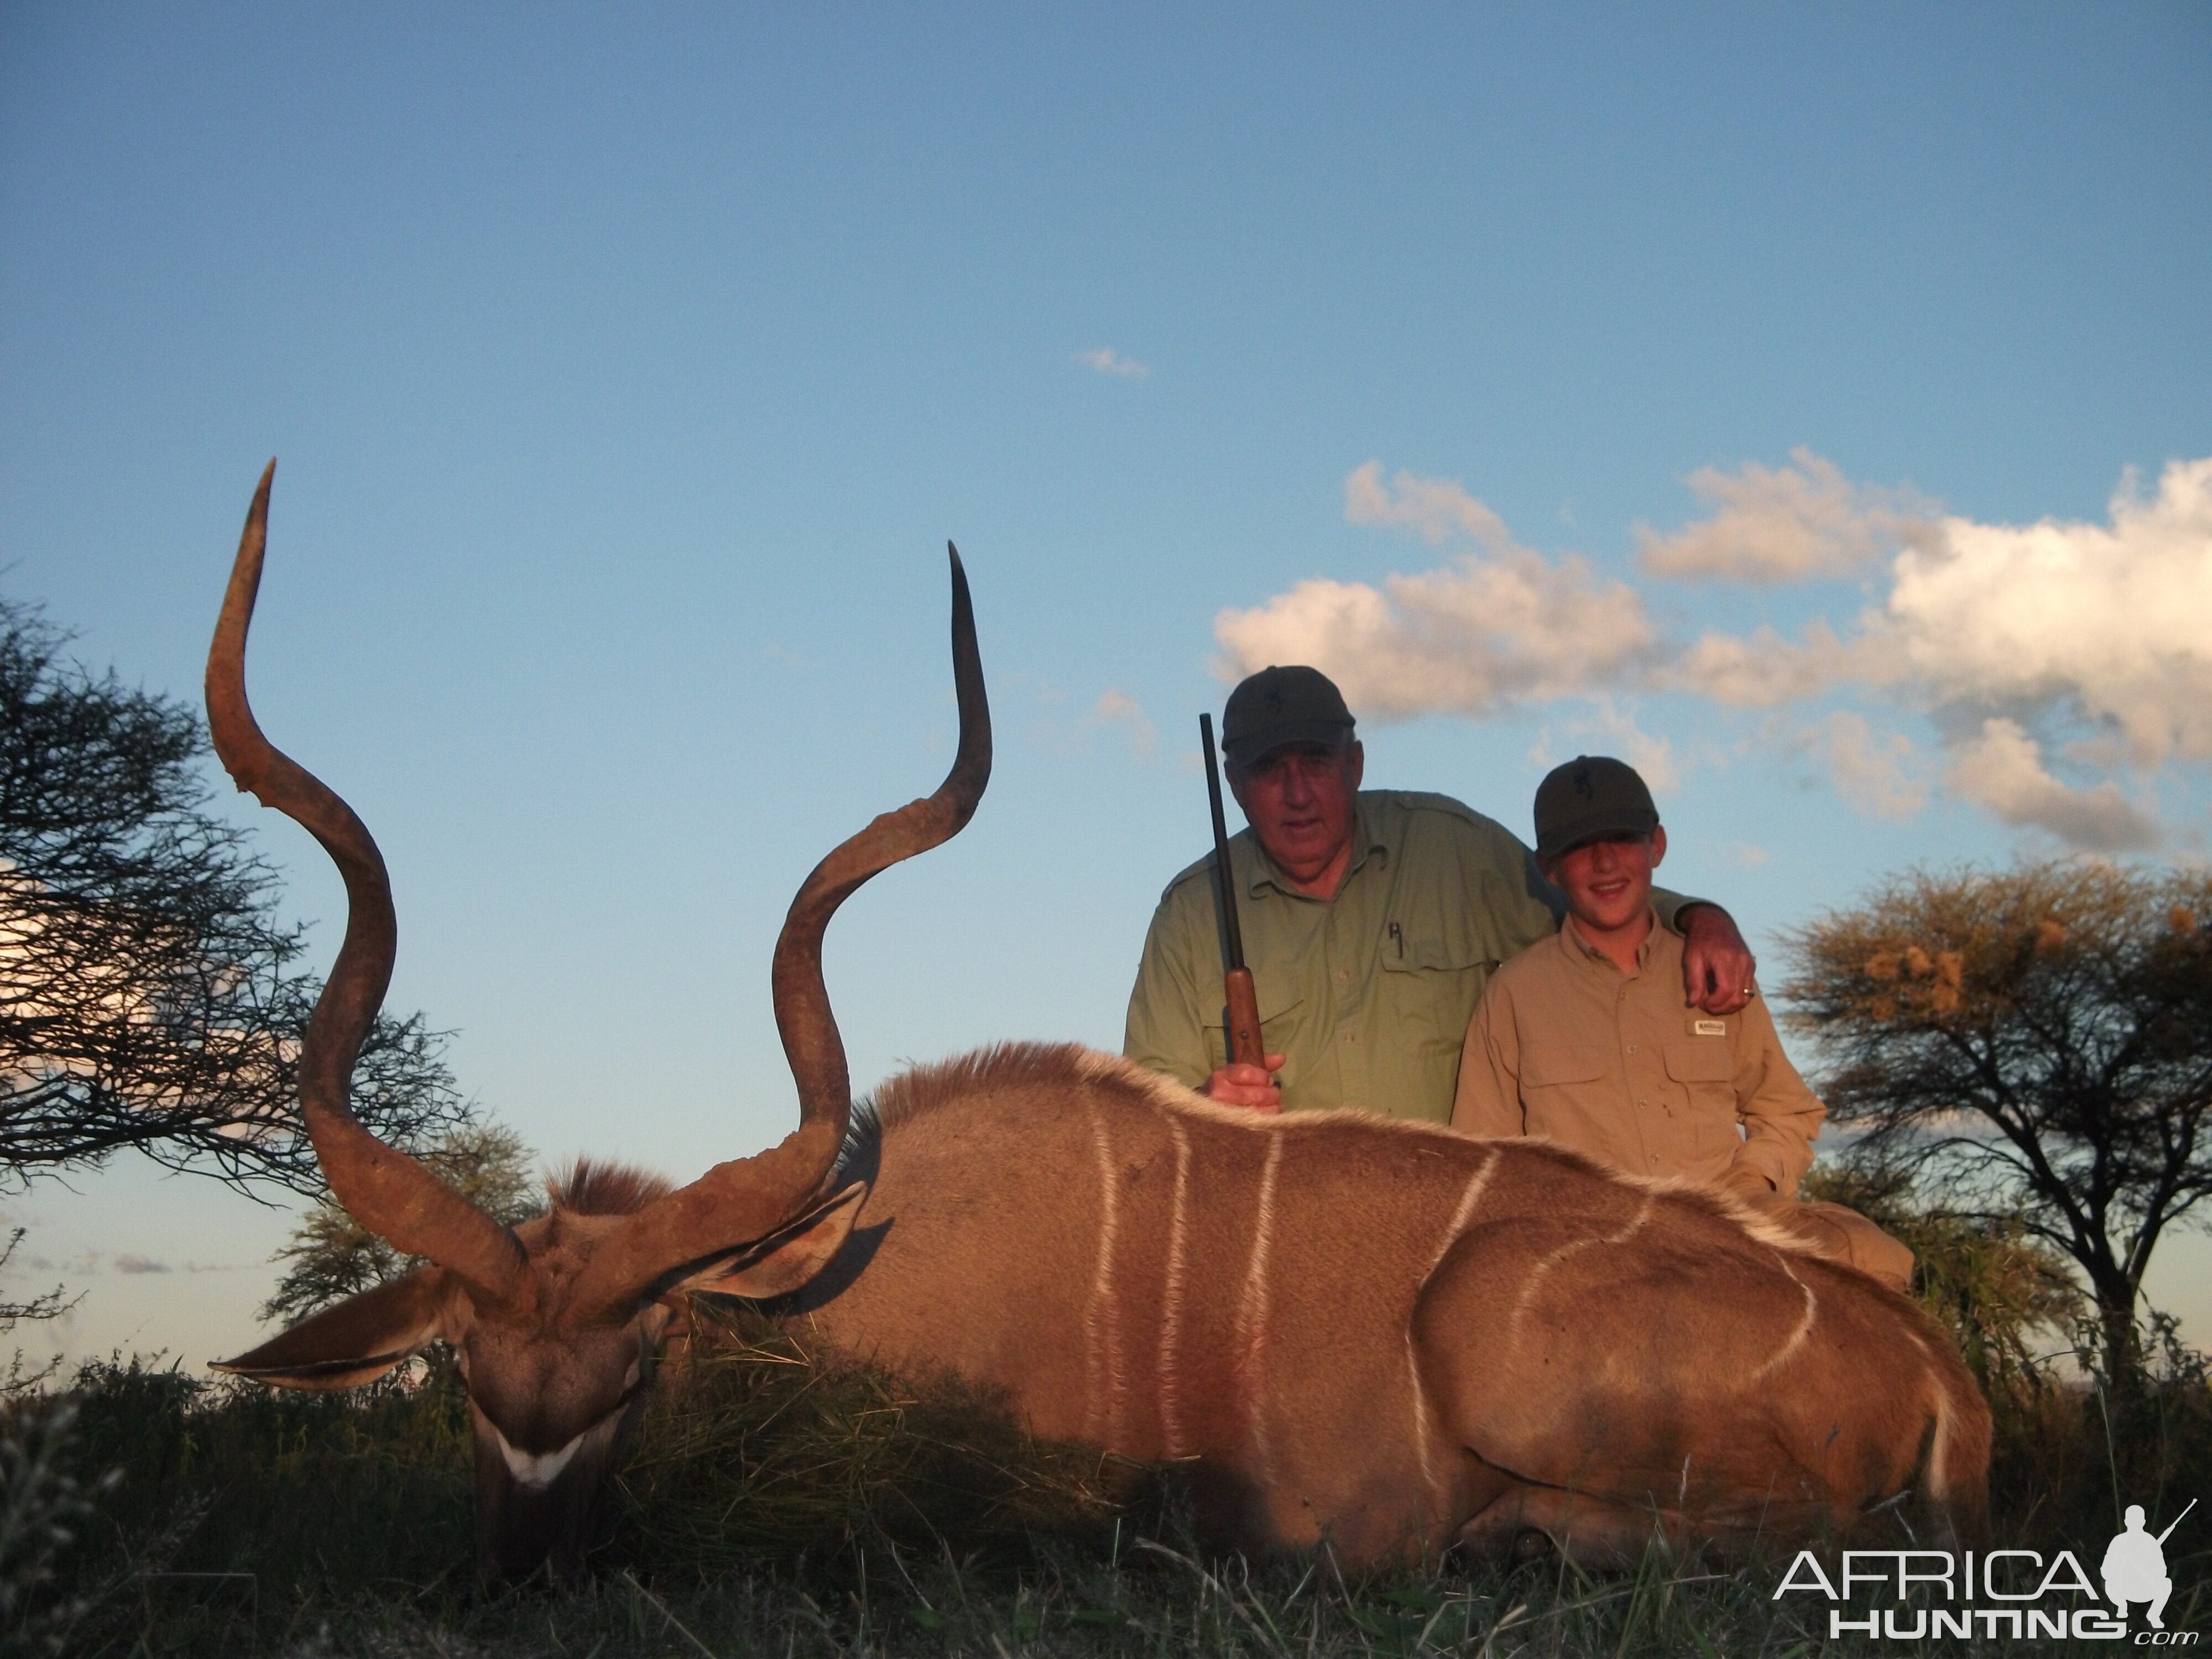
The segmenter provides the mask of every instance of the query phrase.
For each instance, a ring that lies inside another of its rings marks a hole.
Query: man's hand
[[[1702,903],[1683,908],[1676,915],[1676,924],[1685,935],[1684,969],[1686,998],[1690,1004],[1714,1015],[1727,1015],[1741,1011],[1754,994],[1755,959],[1732,919],[1717,905]]]
[[[1719,1184],[1722,1189],[1747,1202],[1763,1208],[1776,1208],[1778,1195],[1772,1183],[1766,1176],[1750,1165],[1739,1164],[1731,1166],[1723,1175]]]
[[[1243,1106],[1267,1113],[1281,1112],[1281,1090],[1273,1082],[1273,1074],[1285,1063],[1286,1056],[1281,1053],[1263,1055],[1264,1066],[1232,1063],[1212,1072],[1202,1092],[1213,1100],[1223,1103]]]

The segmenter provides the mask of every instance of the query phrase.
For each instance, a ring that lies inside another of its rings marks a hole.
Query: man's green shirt
[[[1255,975],[1266,1051],[1287,1056],[1279,1077],[1285,1109],[1356,1109],[1387,1115],[1449,1122],[1468,1024],[1492,970],[1558,929],[1564,902],[1537,870],[1533,854],[1504,827],[1447,796],[1364,791],[1357,798],[1352,860],[1331,901],[1297,893],[1247,829],[1231,839],[1230,853],[1246,962]],[[1182,872],[1166,888],[1152,923],[1128,1010],[1124,1052],[1130,1060],[1199,1088],[1226,1059],[1222,990],[1224,949],[1214,899],[1210,855]],[[1686,901],[1655,894],[1663,921]]]

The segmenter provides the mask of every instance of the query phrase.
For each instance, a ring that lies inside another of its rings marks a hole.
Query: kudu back
[[[835,908],[870,876],[957,833],[988,781],[990,726],[965,583],[954,555],[953,654],[962,732],[953,769],[935,795],[878,818],[817,866],[794,901],[774,956],[775,1009],[801,1099],[800,1126],[779,1146],[677,1188],[587,1165],[556,1188],[551,1214],[510,1231],[358,1125],[346,1105],[351,1061],[389,978],[395,933],[388,885],[374,841],[342,801],[261,738],[243,694],[243,647],[264,549],[270,474],[262,478],[209,661],[210,727],[234,779],[316,834],[347,882],[348,933],[301,1057],[302,1115],[335,1195],[361,1223],[432,1265],[313,1316],[223,1368],[284,1387],[350,1388],[442,1338],[458,1352],[475,1419],[480,1557],[494,1571],[580,1570],[599,1497],[650,1376],[655,1348],[691,1291],[762,1299],[821,1351],[921,1377],[950,1373],[998,1391],[1031,1431],[1167,1467],[1188,1484],[1212,1541],[1252,1549],[1329,1544],[1347,1562],[1384,1563],[1458,1545],[1510,1551],[1538,1535],[1592,1565],[1637,1558],[1657,1527],[1679,1541],[1729,1544],[1841,1531],[1916,1488],[1940,1528],[1974,1535],[1984,1526],[1989,1413],[1948,1339],[1911,1303],[1802,1249],[1716,1192],[1617,1176],[1543,1142],[1474,1142],[1442,1129],[1344,1113],[1267,1117],[1219,1106],[1115,1058],[1065,1046],[1000,1047],[895,1078],[855,1119],[842,1045],[819,970],[822,937]]]

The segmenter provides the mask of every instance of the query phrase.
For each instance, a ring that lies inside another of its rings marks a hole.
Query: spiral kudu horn
[[[211,647],[204,683],[210,730],[217,754],[238,787],[296,821],[320,842],[342,874],[349,904],[343,943],[312,1016],[298,1061],[299,1091],[307,1130],[331,1189],[349,1215],[402,1251],[434,1260],[481,1291],[501,1298],[514,1290],[524,1264],[524,1251],[510,1232],[416,1160],[384,1144],[358,1122],[349,1105],[349,1083],[358,1050],[381,1005],[396,952],[396,921],[385,863],[368,830],[343,799],[267,741],[250,709],[244,682],[244,653],[264,561],[268,506],[275,466],[270,462],[252,502]]]
[[[807,877],[791,905],[774,954],[772,981],[775,1018],[800,1100],[800,1126],[775,1147],[754,1158],[726,1162],[642,1211],[594,1256],[576,1291],[580,1305],[635,1297],[787,1223],[823,1191],[846,1136],[852,1105],[847,1058],[823,980],[820,956],[826,927],[841,903],[874,874],[946,842],[969,821],[988,784],[992,760],[990,720],[968,586],[957,550],[948,542],[952,588],[951,646],[960,731],[957,755],[945,781],[933,795],[880,816],[826,856]]]

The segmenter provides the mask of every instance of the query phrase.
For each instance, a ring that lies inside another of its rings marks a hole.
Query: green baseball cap
[[[1269,666],[1240,682],[1227,699],[1222,723],[1222,749],[1231,765],[1249,768],[1275,750],[1297,743],[1338,746],[1347,738],[1355,723],[1336,685],[1319,671],[1303,665]]]
[[[1660,819],[1650,793],[1639,775],[1625,763],[1611,757],[1581,756],[1550,771],[1537,788],[1534,811],[1537,852],[1543,857],[1554,858],[1588,842],[1614,836],[1646,835],[1659,826]]]

